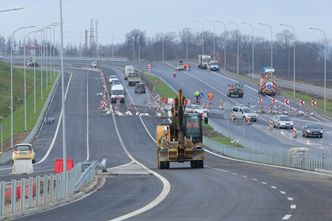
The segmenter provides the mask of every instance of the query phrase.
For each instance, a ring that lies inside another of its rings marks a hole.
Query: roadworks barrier
[[[14,160],[12,173],[15,174],[29,174],[33,173],[33,169],[32,160],[26,159],[22,159],[20,160]]]

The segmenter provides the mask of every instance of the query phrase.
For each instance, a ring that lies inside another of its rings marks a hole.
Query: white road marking
[[[289,214],[288,214],[286,215],[281,219],[283,220],[287,220],[291,218],[293,216]]]
[[[257,181],[257,179],[256,178],[252,178],[253,181]]]
[[[243,178],[247,178],[247,176],[246,175],[242,175]]]
[[[233,172],[233,173],[231,174],[236,175],[238,174]]]
[[[296,205],[295,204],[291,204],[293,205],[290,205],[290,209],[296,209]]]
[[[295,200],[291,197],[288,197],[286,198],[290,201],[291,201]]]
[[[265,182],[264,182],[260,182],[264,185],[268,184]]]
[[[285,195],[287,193],[284,191],[280,191],[281,194]]]
[[[45,161],[49,155],[54,146],[55,141],[59,131],[61,121],[62,121],[63,112],[62,108],[61,110],[58,122],[57,127],[52,140],[51,144],[48,149],[46,153],[42,159],[34,164],[35,165],[37,165]],[[70,76],[67,86],[65,94],[65,100],[66,100],[68,92],[72,77],[72,74],[70,74]]]
[[[277,189],[277,187],[275,186],[269,186],[273,189]]]

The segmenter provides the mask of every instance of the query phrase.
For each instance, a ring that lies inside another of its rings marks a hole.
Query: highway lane
[[[223,77],[218,74],[214,74],[207,70],[203,70],[193,67],[192,67],[191,71],[178,73],[176,79],[172,75],[173,67],[166,64],[155,63],[157,64],[153,64],[153,73],[157,74],[167,81],[175,88],[184,88],[185,94],[189,94],[189,98],[193,99],[193,91],[196,89],[202,89],[206,93],[211,90],[215,96],[214,100],[215,106],[221,100],[230,102],[234,104],[238,103],[243,105],[247,105],[249,101],[251,107],[255,110],[259,107],[251,102],[258,100],[258,94],[251,89],[246,89],[244,98],[229,98],[226,96],[227,84],[232,82],[228,79]],[[267,128],[269,117],[268,115],[259,115],[258,122],[250,126],[252,130],[245,130],[243,134],[243,129],[238,127],[232,128],[239,136],[243,136],[249,139],[258,140],[262,143],[271,144],[271,143],[276,145],[280,144],[285,147],[305,145],[311,144],[309,146],[321,149],[325,146],[331,146],[332,138],[329,133],[326,133],[326,137],[319,139],[301,138],[301,129],[304,125],[304,123],[311,120],[303,120],[300,118],[292,117],[299,134],[297,139],[292,139],[292,132],[289,130],[274,130],[270,133]],[[318,122],[323,126],[324,130],[328,132],[332,130],[330,124],[325,124],[322,122]],[[207,103],[207,98],[205,101],[203,98],[203,102]],[[263,97],[263,99],[270,99],[267,97]],[[259,136],[263,133],[265,136]],[[226,123],[227,126],[232,124]]]

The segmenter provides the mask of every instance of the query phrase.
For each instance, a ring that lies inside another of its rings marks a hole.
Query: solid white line
[[[291,197],[288,197],[286,198],[290,201],[291,201],[295,200]]]
[[[290,209],[296,209],[296,205],[295,204],[291,204],[293,205],[290,205]]]
[[[152,201],[144,206],[134,211],[128,213],[116,218],[110,220],[113,221],[120,221],[128,219],[138,215],[147,211],[153,208],[159,204],[167,197],[170,192],[171,186],[169,182],[169,181],[159,174],[148,168],[143,164],[136,160],[129,152],[127,148],[123,142],[120,132],[117,126],[115,115],[112,115],[113,121],[115,125],[115,129],[119,139],[121,145],[123,149],[126,153],[129,158],[134,162],[150,173],[157,177],[163,184],[163,188],[159,195]],[[153,137],[148,130],[141,117],[140,115],[139,117],[146,131],[152,140],[156,143],[156,141]],[[134,106],[135,110],[137,110],[136,106],[129,92],[124,83],[124,86],[128,92],[129,98],[131,99],[132,103]],[[109,94],[107,91],[108,96],[109,98]]]
[[[293,216],[289,214],[288,214],[286,215],[281,219],[283,220],[287,220],[291,218]]]
[[[286,194],[286,192],[282,191],[279,192],[284,195]]]
[[[54,146],[55,141],[59,130],[61,121],[62,121],[63,109],[61,109],[61,110],[58,122],[57,127],[52,140],[51,144],[48,149],[46,153],[42,159],[34,164],[35,165],[37,165],[45,161],[49,155]],[[65,96],[65,100],[66,100],[68,92],[68,88],[69,89],[72,77],[72,74],[70,74],[70,76],[67,86]]]
[[[86,120],[87,124],[86,129],[86,140],[87,156],[86,161],[89,161],[90,155],[89,138],[89,86],[88,81],[89,83],[88,76],[88,72],[86,75],[87,82],[86,87],[87,87],[86,92],[87,90],[86,95]]]

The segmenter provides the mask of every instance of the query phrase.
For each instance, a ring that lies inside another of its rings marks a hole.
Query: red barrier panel
[[[54,173],[57,174],[63,172],[63,159],[57,159],[55,160],[54,169]],[[73,159],[67,159],[67,171],[69,171],[74,167],[74,163]]]
[[[5,192],[5,199],[6,201],[10,201],[11,199],[11,187],[9,187]],[[21,187],[19,186],[17,187],[16,188],[16,199],[20,199],[21,197]],[[32,189],[32,195],[33,197],[36,196],[36,185],[34,182]],[[25,187],[25,198],[28,198],[29,191],[29,187],[27,184]]]

